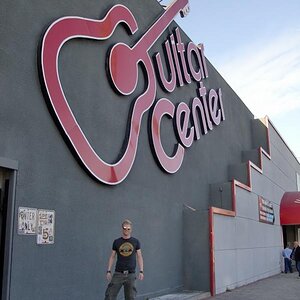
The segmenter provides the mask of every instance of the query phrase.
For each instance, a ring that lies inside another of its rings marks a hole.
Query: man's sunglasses
[[[130,231],[132,229],[129,227],[123,227],[123,230],[126,230]]]

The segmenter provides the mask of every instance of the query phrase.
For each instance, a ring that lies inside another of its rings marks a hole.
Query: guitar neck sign
[[[182,41],[180,32],[178,28],[169,36],[163,45],[165,49],[165,66],[169,69],[164,71],[161,54],[157,53],[154,57],[150,57],[149,51],[178,13],[185,17],[189,9],[188,0],[175,0],[135,44],[131,47],[123,43],[116,43],[108,53],[108,76],[118,93],[122,95],[131,95],[136,89],[139,76],[138,66],[142,65],[145,71],[147,84],[143,93],[135,99],[132,111],[129,117],[129,132],[126,137],[124,151],[118,161],[112,164],[106,162],[95,152],[77,121],[69,105],[61,84],[58,68],[58,59],[61,47],[68,41],[77,38],[82,38],[102,41],[110,38],[119,24],[125,26],[131,35],[138,31],[138,24],[132,12],[125,6],[119,4],[112,7],[101,20],[97,20],[78,17],[62,17],[51,24],[43,36],[40,56],[41,80],[47,94],[47,98],[57,120],[75,152],[90,174],[98,180],[109,185],[116,185],[123,181],[129,174],[135,159],[143,114],[151,109],[151,132],[150,137],[155,157],[162,168],[169,173],[174,173],[179,170],[183,160],[186,148],[190,147],[194,140],[200,139],[201,134],[204,135],[225,120],[221,89],[208,91],[201,80],[208,77],[203,45],[196,45],[190,41],[186,46]],[[185,84],[189,84],[193,81],[197,83],[197,96],[193,98],[190,107],[182,101],[176,107],[167,97],[156,100],[157,88],[157,82],[161,85],[162,89],[169,93],[173,92],[177,86],[181,87]],[[164,115],[174,120],[174,129],[178,142],[173,156],[167,155],[162,146],[160,131],[161,121]],[[165,73],[169,74],[167,79]]]

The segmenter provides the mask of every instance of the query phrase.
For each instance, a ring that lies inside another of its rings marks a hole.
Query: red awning
[[[285,192],[281,200],[280,209],[280,221],[281,225],[295,225],[300,224],[300,192]]]

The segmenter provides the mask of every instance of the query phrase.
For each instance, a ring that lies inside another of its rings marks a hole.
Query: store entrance
[[[299,241],[300,243],[300,225],[282,225],[283,234],[283,238],[284,248],[289,242],[292,246],[294,241]]]

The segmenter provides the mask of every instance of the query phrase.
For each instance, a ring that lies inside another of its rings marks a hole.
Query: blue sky
[[[203,43],[205,47],[205,55],[228,83],[240,97],[255,116],[259,118],[267,115],[300,162],[300,136],[299,132],[300,126],[300,0],[262,0],[189,0],[190,6],[190,12],[186,18],[175,18],[179,25],[195,43]],[[166,0],[161,3],[166,4],[172,2]]]

